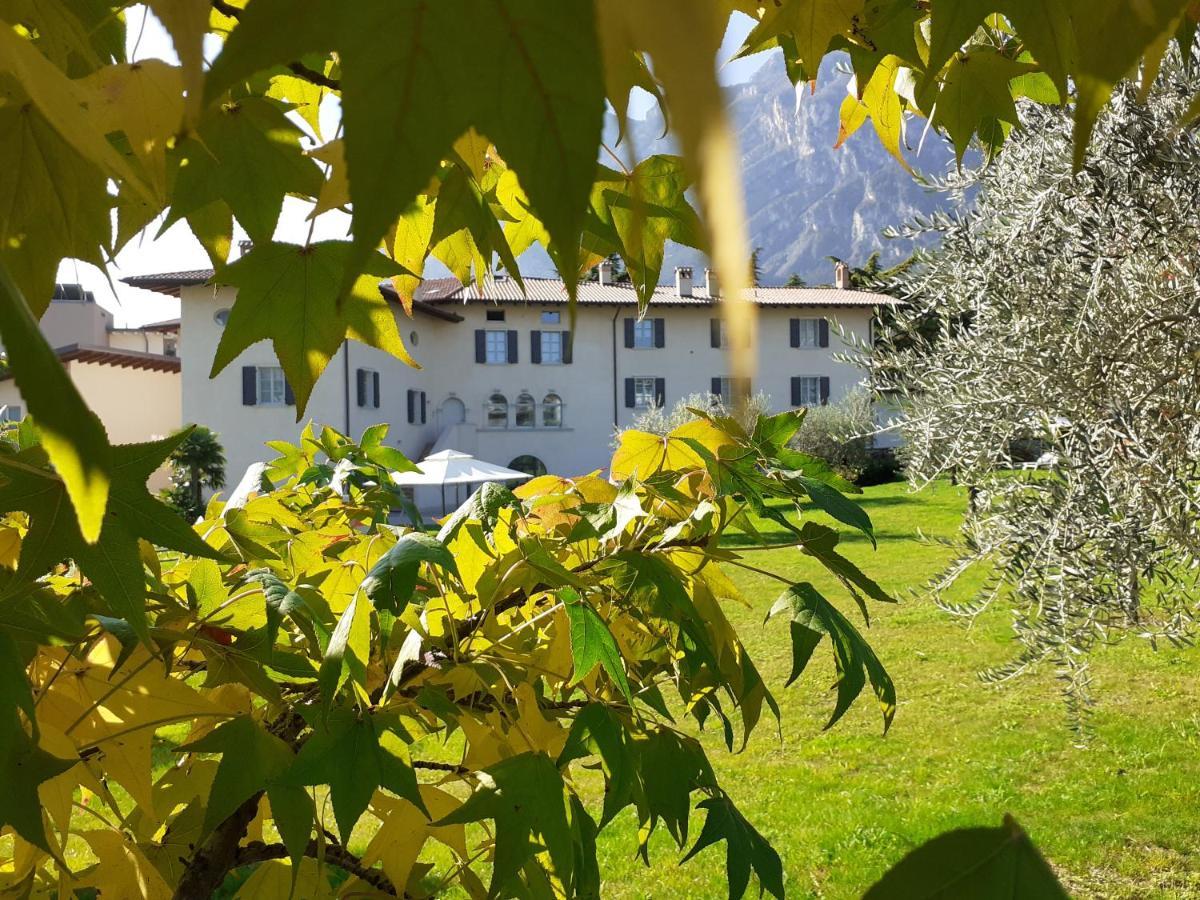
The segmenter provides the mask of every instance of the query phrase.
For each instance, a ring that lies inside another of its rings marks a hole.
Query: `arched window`
[[[544,427],[551,428],[558,428],[562,426],[563,418],[563,404],[560,396],[552,392],[546,395],[543,401],[542,408],[542,423]]]
[[[517,398],[515,404],[515,423],[516,427],[532,428],[535,423],[535,401],[532,395],[526,392],[522,392]]]
[[[494,393],[489,397],[486,407],[486,416],[487,426],[491,428],[506,428],[508,423],[508,403],[506,397],[500,393]]]
[[[537,477],[547,474],[547,469],[544,463],[540,459],[535,456],[526,454],[517,457],[508,464],[508,468],[523,472],[533,477]]]

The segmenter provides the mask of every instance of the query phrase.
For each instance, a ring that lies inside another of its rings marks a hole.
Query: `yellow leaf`
[[[137,898],[141,900],[171,900],[172,892],[170,888],[134,841],[127,839],[119,832],[107,829],[98,829],[80,833],[100,861],[84,880],[87,885],[96,888],[102,896],[117,898]]]
[[[320,114],[320,105],[327,92],[325,88],[306,79],[291,75],[279,74],[272,78],[267,95],[294,105],[294,112],[302,118],[317,138],[321,139]]]
[[[388,241],[392,249],[392,258],[413,275],[400,274],[392,277],[392,284],[404,304],[406,312],[411,315],[411,301],[420,283],[433,231],[436,205],[424,194],[418,194],[414,200],[401,214]]]
[[[867,120],[867,108],[864,103],[849,93],[843,100],[839,112],[839,130],[837,140],[835,144],[835,149],[840,148],[848,138],[856,132]]]
[[[105,133],[85,108],[87,97],[79,84],[70,80],[5,21],[0,18],[0,68],[9,71],[20,83],[24,91],[62,138],[84,157],[112,174],[144,190],[141,182],[108,141]]]
[[[882,144],[900,163],[908,172],[913,172],[902,154],[900,143],[903,131],[903,118],[901,100],[895,89],[897,76],[903,62],[898,57],[889,54],[879,63],[863,92],[863,103]]]
[[[0,529],[0,565],[14,570],[17,566],[21,543],[20,533],[16,528],[5,527]]]
[[[398,890],[403,890],[422,848],[429,839],[435,839],[449,847],[462,859],[468,858],[464,825],[436,827],[429,824],[448,815],[460,806],[461,802],[451,794],[430,785],[421,785],[419,789],[422,800],[429,812],[429,819],[409,801],[377,793],[372,803],[372,810],[382,823],[380,828],[373,836],[362,856],[363,864],[369,867],[381,862],[384,873]]]
[[[161,203],[165,203],[167,194],[166,151],[168,142],[180,131],[184,112],[183,83],[180,69],[157,59],[150,59],[131,64],[108,66],[93,73],[81,82],[90,109],[99,128],[106,133],[121,132],[127,137],[133,154],[142,164],[149,186]]]
[[[327,175],[313,209],[308,216],[311,219],[329,210],[345,206],[349,203],[349,190],[344,157],[344,146],[341,139],[337,139],[307,153],[327,166]]]

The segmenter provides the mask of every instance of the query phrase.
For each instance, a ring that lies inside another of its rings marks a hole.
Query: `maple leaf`
[[[201,539],[173,510],[149,495],[145,482],[187,435],[185,431],[160,441],[112,446],[113,467],[108,502],[98,540],[94,545],[85,541],[70,505],[63,480],[42,467],[44,452],[38,447],[0,460],[0,472],[7,480],[0,488],[0,508],[25,511],[30,517],[29,530],[22,543],[18,573],[25,580],[38,579],[64,558],[72,558],[94,585],[115,616],[126,620],[140,639],[150,642],[145,606],[145,578],[137,539],[200,556],[221,559],[221,554]]]
[[[112,204],[105,189],[106,174],[66,142],[11,79],[0,75],[0,155],[0,235],[0,258],[37,317],[50,304],[59,263],[65,257],[73,257],[103,267],[111,236],[110,211]]]
[[[434,823],[438,826],[469,823],[487,819],[495,820],[495,845],[492,893],[497,894],[518,872],[520,867],[532,853],[531,836],[537,832],[552,861],[557,876],[565,881],[570,878],[574,863],[563,779],[553,761],[543,753],[527,752],[501,761],[481,771],[478,776],[481,787],[469,796],[461,807]]]
[[[199,123],[195,135],[181,143],[171,156],[174,162],[173,205],[162,227],[163,231],[176,221],[191,216],[219,200],[226,203],[253,241],[267,243],[274,233],[285,195],[293,192],[314,197],[320,192],[323,181],[320,169],[300,148],[301,131],[286,117],[283,104],[269,98],[250,96],[211,109]]]
[[[238,288],[238,296],[216,351],[210,377],[214,377],[242,351],[257,341],[269,338],[297,401],[297,421],[303,412],[315,382],[346,337],[395,355],[413,368],[419,368],[402,343],[393,312],[379,291],[379,279],[405,271],[380,253],[373,254],[366,267],[368,273],[357,278],[349,297],[339,303],[341,284],[353,249],[348,242],[330,241],[303,246],[281,243],[258,245],[221,272],[220,281]]]
[[[341,64],[347,164],[354,209],[352,274],[432,177],[457,139],[471,127],[488,137],[517,172],[534,209],[552,237],[552,252],[571,290],[577,275],[576,257],[600,142],[604,109],[604,81],[592,3],[576,0],[547,4],[533,0],[469,1],[461,3],[352,4],[331,20],[332,4],[305,3],[301,12],[292,0],[255,0],[228,39],[209,76],[208,99],[245,76],[312,52],[338,50]],[[280,20],[296,21],[297,28],[279,29]]]
[[[0,725],[0,775],[6,787],[0,793],[0,826],[9,825],[24,839],[49,853],[51,849],[46,837],[38,793],[39,786],[70,768],[78,761],[60,759],[43,750],[24,730],[14,707],[3,711],[3,721]]]

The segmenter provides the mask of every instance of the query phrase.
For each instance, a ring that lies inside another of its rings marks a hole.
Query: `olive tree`
[[[916,223],[905,231],[937,238],[889,287],[910,302],[882,329],[870,365],[876,389],[899,399],[910,479],[919,484],[950,474],[972,487],[975,500],[964,527],[961,556],[933,586],[940,593],[972,566],[987,566],[987,586],[972,601],[951,608],[972,617],[1000,597],[1010,598],[1022,651],[1011,663],[986,674],[1005,678],[1046,659],[1066,678],[1072,704],[1087,702],[1087,651],[1127,635],[1177,643],[1190,641],[1200,603],[1196,590],[1200,527],[1200,276],[1196,258],[1200,239],[1200,139],[1179,123],[1200,80],[1178,54],[1171,55],[1145,103],[1133,88],[1122,88],[1093,135],[1090,159],[1077,173],[1070,166],[1071,122],[1061,111],[1024,107],[1025,128],[989,166],[950,179],[946,188],[976,197],[971,213]],[[1045,447],[1049,472],[1009,472],[1013,444],[1032,440]]]

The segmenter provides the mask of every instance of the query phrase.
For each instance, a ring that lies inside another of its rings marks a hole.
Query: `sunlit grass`
[[[951,827],[997,823],[1009,811],[1028,829],[1076,895],[1100,897],[1200,897],[1200,681],[1200,651],[1153,651],[1134,640],[1106,651],[1095,659],[1095,735],[1084,749],[1076,746],[1053,671],[1045,669],[1000,686],[981,683],[976,672],[1006,659],[1014,650],[1007,613],[997,608],[971,626],[908,594],[950,559],[949,549],[919,541],[917,535],[953,536],[965,504],[964,491],[943,482],[914,496],[902,484],[869,488],[862,499],[880,538],[877,552],[865,538],[846,532],[841,546],[847,556],[902,599],[895,607],[874,604],[868,637],[896,682],[900,702],[893,726],[885,737],[878,708],[866,693],[834,729],[821,731],[832,708],[832,663],[827,645],[822,645],[801,682],[783,690],[791,659],[785,624],[761,622],[783,585],[755,573],[730,569],[752,606],[727,610],[782,706],[782,742],[765,722],[742,754],[728,754],[718,732],[704,736],[719,777],[746,815],[769,837],[784,859],[789,897],[856,897],[913,846]],[[599,847],[607,897],[720,897],[724,888],[723,847],[712,848],[682,867],[666,834],[655,836],[649,870],[634,858],[637,823],[629,810],[601,838]],[[790,550],[756,554],[755,565],[814,583],[855,617],[854,604],[805,558]]]

